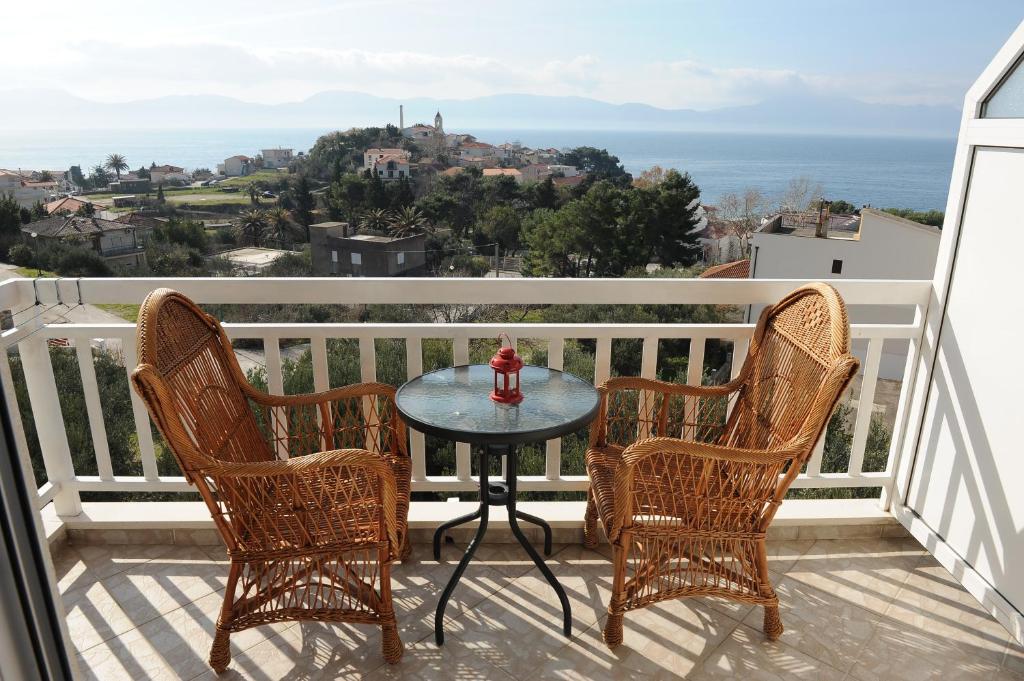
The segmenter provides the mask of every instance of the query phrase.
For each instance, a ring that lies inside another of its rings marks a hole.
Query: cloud
[[[782,69],[720,67],[693,60],[608,63],[590,54],[572,55],[556,59],[531,58],[527,52],[513,60],[475,54],[436,54],[392,47],[384,35],[380,50],[285,47],[207,41],[123,44],[96,40],[67,41],[35,55],[29,69],[24,62],[0,66],[0,81],[8,87],[38,87],[41,82],[88,97],[119,101],[172,94],[219,94],[268,103],[298,100],[323,90],[351,90],[392,97],[468,98],[509,92],[592,97],[616,103],[641,102],[663,107],[705,109],[746,104],[793,93],[839,93],[868,101],[891,103],[949,103],[961,84],[941,79],[895,78],[884,73],[840,77]]]

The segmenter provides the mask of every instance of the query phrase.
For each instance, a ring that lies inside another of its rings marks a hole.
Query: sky
[[[967,88],[1024,17],[1023,0],[807,0],[607,1],[375,0],[217,0],[131,3],[107,0],[4,3],[0,35],[6,58],[0,62],[0,89],[53,88],[99,101],[121,101],[175,94],[216,94],[269,103],[296,101],[325,90],[348,90],[393,97],[469,98],[502,93],[585,96],[613,103],[640,102],[667,108],[709,109],[747,104],[794,93],[846,96],[873,103],[959,105]]]

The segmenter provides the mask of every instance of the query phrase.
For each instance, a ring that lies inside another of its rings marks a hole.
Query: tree
[[[655,165],[650,168],[642,172],[639,177],[633,180],[633,186],[639,188],[643,188],[647,189],[655,187],[663,181],[666,171],[660,165]]]
[[[379,176],[367,170],[367,175],[368,181],[365,200],[366,205],[370,208],[375,209],[387,209],[390,205],[390,201],[382,181]]]
[[[514,253],[519,250],[522,221],[519,213],[516,209],[509,205],[498,204],[493,206],[482,215],[478,222],[477,231],[490,241],[497,242],[503,251]]]
[[[390,205],[392,209],[400,209],[412,205],[415,199],[409,180],[405,177],[401,177],[398,182],[397,185],[392,193]]]
[[[582,146],[558,154],[558,164],[574,166],[580,171],[592,176],[597,180],[604,179],[609,180],[619,186],[629,185],[632,181],[632,176],[627,173],[617,157],[610,154],[607,150],[586,146]]]
[[[304,175],[301,175],[295,185],[294,192],[294,206],[295,216],[298,221],[304,228],[306,241],[310,241],[309,227],[313,221],[313,212],[316,206],[316,201],[311,192],[308,178]]]
[[[166,201],[162,185],[162,182],[158,187],[156,198],[157,204],[165,204]]]
[[[522,231],[529,250],[524,265],[524,275],[533,276],[576,277],[579,273],[579,259],[577,255],[581,247],[583,237],[581,226],[568,219],[562,212],[549,209],[539,209],[532,212],[524,221]]]
[[[277,242],[279,246],[283,246],[287,242],[289,243],[294,242],[294,237],[297,231],[290,215],[287,210],[279,206],[270,209],[266,214],[269,231]]]
[[[540,208],[555,209],[559,207],[559,198],[558,191],[554,184],[552,177],[549,175],[540,182],[530,184],[531,196],[531,202],[534,208]]]
[[[822,185],[805,176],[801,176],[790,181],[781,197],[779,207],[781,211],[806,211],[821,197],[824,191]]]
[[[885,212],[923,224],[934,226],[942,229],[944,218],[944,212],[939,210],[917,211],[910,209],[888,208],[883,211]]]
[[[411,206],[405,206],[392,214],[391,221],[389,227],[391,235],[397,238],[407,237],[422,232],[427,224],[426,218],[418,208]]]
[[[363,213],[359,225],[361,230],[372,232],[386,232],[392,220],[390,211],[378,208],[373,208]]]
[[[350,224],[354,225],[358,222],[358,218],[365,205],[369,179],[354,173],[342,175],[331,187],[329,197],[329,205],[333,218],[345,217]]]
[[[90,203],[85,203],[77,209],[75,213],[77,216],[84,217],[89,217],[93,216],[95,212],[95,208],[94,204]]]
[[[2,194],[0,197],[0,235],[5,236],[16,236],[20,235],[20,229],[22,224],[20,206],[12,194]]]
[[[47,170],[44,170],[39,173],[38,181],[43,182],[51,182],[54,180],[53,176],[51,172]]]
[[[250,209],[241,215],[238,229],[241,240],[253,246],[261,246],[268,235],[268,226],[267,215],[263,210],[257,209]]]
[[[124,156],[116,153],[112,153],[107,158],[103,167],[115,173],[118,181],[120,180],[120,172],[129,170],[129,167]]]
[[[761,219],[768,210],[768,200],[758,188],[746,188],[742,194],[730,193],[725,194],[718,200],[716,218],[729,225],[731,231],[745,242],[751,233],[760,226]]]
[[[673,168],[665,172],[662,180],[648,190],[633,190],[634,205],[638,203],[647,210],[643,215],[646,220],[643,239],[646,247],[646,261],[638,264],[644,265],[655,260],[666,267],[687,266],[695,263],[699,250],[698,235],[705,223],[701,218],[700,191],[688,174],[681,174]]]
[[[259,205],[259,188],[255,181],[250,181],[246,187],[246,192],[249,196],[252,205]]]
[[[104,187],[110,183],[109,175],[103,165],[97,165],[92,169],[89,181],[90,185],[95,188],[99,188]]]

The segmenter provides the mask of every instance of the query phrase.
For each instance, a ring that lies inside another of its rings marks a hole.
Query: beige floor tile
[[[846,676],[843,672],[780,641],[768,642],[761,631],[742,625],[732,631],[728,639],[708,655],[688,678],[705,679],[781,680],[796,679],[813,679],[817,681],[838,681]]]
[[[103,675],[123,673],[134,679],[150,679],[173,678],[190,679],[209,670],[207,660],[222,599],[221,593],[212,593],[207,596],[83,652],[82,657],[99,678],[107,678]],[[292,623],[280,623],[231,634],[232,654],[237,654],[272,637],[288,628]]]
[[[780,640],[789,646],[845,672],[850,669],[869,640],[882,616],[855,606],[847,601],[798,581],[790,579],[784,579],[775,586],[779,599],[782,621],[785,628]],[[744,624],[757,631],[763,631],[763,608],[757,608],[744,619]]]
[[[97,576],[90,570],[84,560],[72,546],[63,544],[55,548],[51,555],[58,586],[58,591],[62,593],[75,588],[82,588],[98,580]]]
[[[70,638],[77,650],[83,651],[134,628],[137,624],[116,600],[107,583],[100,581],[70,590],[61,595]]]
[[[347,646],[357,647],[358,641],[329,641],[313,635],[303,636],[300,626],[290,628],[281,634],[235,655],[225,673],[218,675],[210,669],[195,679],[205,681],[278,681],[287,679],[295,681],[310,681],[324,679],[360,679],[377,665],[360,668],[358,662],[334,658],[335,650]]]
[[[1005,652],[1005,656],[1002,663],[1005,668],[1012,672],[1020,675],[1024,678],[1024,646],[1011,637],[1008,636],[1007,648]]]
[[[887,619],[916,629],[939,642],[958,647],[968,655],[984,657],[995,664],[1000,664],[1006,652],[1009,634],[948,572],[931,557],[926,557],[915,569],[886,611]]]
[[[867,539],[863,540],[819,540],[787,571],[786,576],[832,594],[862,608],[882,614],[907,580],[911,572],[921,560],[923,552],[913,540],[897,540]]]
[[[491,568],[507,576],[514,578],[526,573],[535,568],[533,561],[522,546],[517,543],[489,543],[485,542],[479,546],[474,554],[473,563],[485,563]],[[454,564],[461,558],[466,549],[465,545],[457,543],[442,543],[442,560]],[[532,544],[544,560],[550,560],[567,545],[553,545],[551,558],[543,555],[543,542]],[[432,550],[428,545],[424,552],[425,556],[430,558]]]
[[[174,553],[128,569],[103,582],[120,606],[137,626],[166,613],[181,607],[212,592],[223,589],[226,585],[228,571],[225,565],[216,563],[205,554],[200,547],[176,547]]]
[[[864,648],[850,674],[851,678],[861,681],[925,681],[944,679],[959,681],[989,679],[999,670],[999,665],[983,656],[971,655],[944,639],[930,635],[920,629],[895,621],[883,621],[878,625],[872,638]]]
[[[123,545],[109,544],[78,544],[70,547],[79,555],[86,566],[99,579],[106,579],[131,568],[136,567],[149,561],[174,552],[176,547],[171,545],[151,544],[127,544]]]
[[[387,679],[403,679],[426,680],[449,679],[471,681],[511,681],[512,677],[489,663],[474,647],[457,640],[450,639],[441,647],[436,646],[432,636],[406,645],[402,659],[395,665],[383,664],[366,676],[366,680],[381,681]]]
[[[542,662],[536,664],[536,672],[525,678],[540,679],[672,679],[685,677],[699,667],[700,661],[712,652],[738,624],[733,620],[697,601],[678,600],[665,602],[626,615],[621,645],[610,651],[603,641],[604,618],[579,634],[569,645],[547,653]],[[529,665],[520,665],[527,670]]]

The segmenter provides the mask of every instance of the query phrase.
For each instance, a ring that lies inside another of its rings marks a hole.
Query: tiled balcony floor
[[[286,679],[600,679],[604,678],[885,679],[1024,679],[1024,652],[932,558],[910,539],[769,541],[785,632],[779,643],[767,643],[760,630],[761,609],[711,599],[674,601],[625,615],[625,643],[612,653],[602,644],[601,633],[612,575],[606,546],[594,552],[575,545],[558,546],[549,562],[573,600],[574,628],[571,641],[561,635],[558,601],[518,545],[484,544],[449,604],[446,645],[438,650],[432,636],[433,610],[461,549],[447,545],[442,563],[429,560],[429,546],[415,545],[413,560],[395,567],[391,583],[406,656],[394,667],[382,663],[378,630],[374,627],[301,623],[273,625],[231,636],[233,664],[222,679]],[[227,573],[223,548],[173,545],[112,546],[88,545],[58,548],[55,563],[82,674],[89,679],[218,679],[206,662]]]

